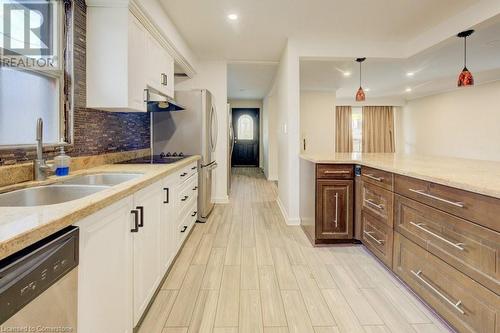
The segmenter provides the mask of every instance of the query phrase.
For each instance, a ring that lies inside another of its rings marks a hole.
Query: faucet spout
[[[53,168],[50,164],[47,164],[43,157],[43,122],[42,118],[37,118],[36,130],[37,152],[37,157],[34,163],[34,180],[46,180],[48,172]]]
[[[43,158],[43,121],[42,117],[37,119],[36,130],[37,152],[37,158],[38,160],[42,160]]]

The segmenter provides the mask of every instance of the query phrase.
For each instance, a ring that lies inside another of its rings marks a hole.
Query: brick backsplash
[[[84,0],[73,0],[73,10],[73,76],[71,80],[74,86],[73,131],[73,141],[68,150],[69,156],[84,156],[148,148],[150,144],[150,119],[148,113],[116,113],[86,108],[86,6]],[[0,150],[0,164],[12,164],[33,160],[36,155],[34,149],[13,149],[11,150]],[[48,151],[45,155],[49,158],[55,155],[55,151]]]

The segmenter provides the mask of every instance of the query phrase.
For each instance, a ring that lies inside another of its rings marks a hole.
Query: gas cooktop
[[[182,153],[173,153],[167,152],[169,153],[162,153],[159,155],[150,155],[139,158],[118,162],[115,164],[167,164],[174,163],[185,158],[189,157],[191,155],[185,155]]]

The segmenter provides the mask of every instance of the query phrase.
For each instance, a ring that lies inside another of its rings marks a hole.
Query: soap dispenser
[[[67,176],[69,173],[69,169],[71,158],[67,155],[66,154],[64,149],[64,145],[61,145],[59,155],[57,155],[54,159],[55,176]]]

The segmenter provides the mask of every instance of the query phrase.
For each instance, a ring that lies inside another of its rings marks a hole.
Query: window
[[[0,0],[0,148],[25,145],[33,145],[35,141],[35,130],[37,118],[42,118],[44,122],[44,144],[55,144],[62,140],[67,142],[64,111],[65,100],[64,95],[64,60],[63,47],[66,43],[65,28],[65,12],[63,1],[42,1],[26,3],[17,0],[5,2]],[[10,17],[11,27],[5,27],[3,21]],[[29,22],[25,24],[25,18],[29,18]],[[25,31],[25,25],[30,28]]]
[[[352,107],[352,124],[353,146],[353,152],[361,152],[362,150],[362,108],[360,107]]]
[[[253,140],[254,138],[254,122],[252,117],[248,115],[243,115],[238,118],[237,126],[237,130],[238,140]]]

